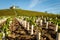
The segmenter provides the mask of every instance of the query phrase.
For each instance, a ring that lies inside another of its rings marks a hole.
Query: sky
[[[19,6],[19,8],[26,10],[30,10],[34,11],[45,12],[46,11],[50,13],[60,13],[60,0],[0,0],[0,9],[6,9],[12,6],[12,5]]]

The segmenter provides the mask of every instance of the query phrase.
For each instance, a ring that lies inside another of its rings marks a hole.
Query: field
[[[57,35],[59,34],[56,34],[60,32],[60,17],[59,19],[60,15],[54,14],[50,14],[46,12],[38,12],[25,10],[19,9],[3,9],[5,10],[0,10],[0,40],[56,40],[57,39]]]
[[[46,12],[39,12],[26,10],[18,9],[2,9],[4,10],[0,10],[0,16],[15,16],[15,15],[22,16],[43,16],[48,17],[46,16],[50,17],[54,17],[58,16],[59,18],[59,15],[50,13],[50,14]],[[3,14],[4,15],[2,15],[2,14]]]

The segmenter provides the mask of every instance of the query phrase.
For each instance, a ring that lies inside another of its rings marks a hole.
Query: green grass
[[[18,9],[2,9],[4,10],[0,10],[0,16],[15,16],[16,14],[17,13],[18,16],[43,16],[48,17],[46,16],[51,17],[56,17],[58,15],[52,14],[51,14],[43,12],[39,12],[26,10]],[[14,12],[16,11],[16,13]]]

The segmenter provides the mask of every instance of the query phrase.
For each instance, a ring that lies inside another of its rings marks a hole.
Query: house
[[[14,5],[9,8],[11,9],[16,9],[16,5],[15,7]]]

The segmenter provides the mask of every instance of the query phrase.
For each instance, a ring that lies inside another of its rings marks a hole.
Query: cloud
[[[29,6],[29,8],[32,8],[38,4],[40,0],[32,0],[32,1]]]
[[[47,11],[51,13],[60,13],[60,5],[59,4],[54,6],[53,6],[44,10],[45,11]]]
[[[43,3],[44,2],[48,0],[31,0],[31,2],[29,6],[29,8],[32,8],[39,4]]]
[[[53,10],[60,9],[60,4],[58,3],[50,5],[50,7],[45,8],[45,12],[47,10]]]

